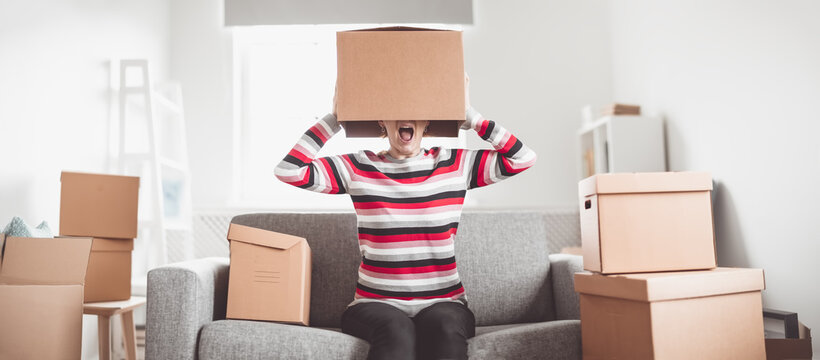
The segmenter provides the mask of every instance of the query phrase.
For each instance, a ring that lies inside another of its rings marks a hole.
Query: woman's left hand
[[[470,107],[469,86],[469,84],[470,80],[468,75],[465,71],[465,83],[464,87],[465,97],[465,113]]]
[[[470,104],[469,91],[469,77],[467,73],[465,71],[465,81],[464,85],[465,101],[465,116],[467,115],[466,114],[469,110],[471,106]],[[470,124],[465,120],[466,121],[460,121],[458,126],[462,129],[466,129],[465,130],[470,128]]]

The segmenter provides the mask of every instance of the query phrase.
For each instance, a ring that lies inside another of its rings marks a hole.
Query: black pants
[[[393,306],[382,303],[373,302],[358,304],[348,308],[342,316],[342,332],[370,342],[369,359],[467,359],[467,340],[475,335],[475,321],[473,313],[464,304],[456,302],[440,302],[425,308],[412,318]]]

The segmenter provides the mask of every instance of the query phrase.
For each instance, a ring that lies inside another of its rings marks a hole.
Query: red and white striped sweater
[[[397,160],[386,153],[376,154],[370,151],[317,158],[317,154],[326,141],[341,129],[333,115],[329,114],[308,130],[275,169],[276,176],[283,182],[312,191],[331,194],[350,194],[357,214],[359,244],[362,256],[354,304],[366,301],[382,301],[398,307],[413,317],[419,310],[439,301],[459,301],[464,299],[464,289],[459,278],[454,255],[454,240],[467,190],[492,184],[519,173],[533,165],[536,159],[535,153],[509,132],[470,108],[463,128],[472,128],[496,150],[441,149],[436,147],[421,151],[417,156]]]

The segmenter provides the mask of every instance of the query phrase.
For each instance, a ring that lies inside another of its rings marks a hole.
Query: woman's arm
[[[332,136],[338,132],[341,128],[333,114],[328,114],[304,133],[300,139],[275,169],[275,174],[278,179],[288,184],[305,189],[320,193],[339,194],[346,193],[349,176],[340,157],[334,156],[316,158],[317,153]]]
[[[517,174],[531,167],[536,162],[536,154],[508,131],[493,121],[485,119],[473,108],[468,108],[466,121],[462,125],[462,129],[474,129],[480,137],[490,143],[495,150],[467,150],[466,166],[469,172],[468,181],[468,189],[477,188],[495,183]]]

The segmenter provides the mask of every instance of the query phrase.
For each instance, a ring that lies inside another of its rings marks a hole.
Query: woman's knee
[[[458,337],[469,338],[474,336],[475,328],[475,321],[472,312],[461,304],[445,304],[448,306],[441,306],[437,309],[432,309],[421,318],[417,319],[417,326],[423,329],[423,331],[445,338]]]
[[[415,355],[416,336],[414,323],[408,316],[399,310],[389,305],[377,303],[364,303],[350,308],[343,314],[342,323],[342,332],[364,339],[370,343],[370,348],[368,359],[388,359],[392,360],[405,359],[413,359]]]
[[[459,321],[460,319],[453,317],[442,317],[440,321],[435,323],[431,330],[439,337],[446,339],[467,339],[474,336],[474,325]]]
[[[409,335],[413,336],[415,333],[415,326],[413,322],[410,318],[405,316],[406,317],[394,317],[387,320],[382,323],[376,330],[377,334],[380,332],[391,336],[404,336]]]
[[[414,326],[412,320],[399,310],[387,304],[375,303],[366,303],[356,305],[346,310],[342,317],[342,332],[359,337],[365,340],[369,341],[374,337],[380,337],[384,335],[402,334],[414,332]]]

